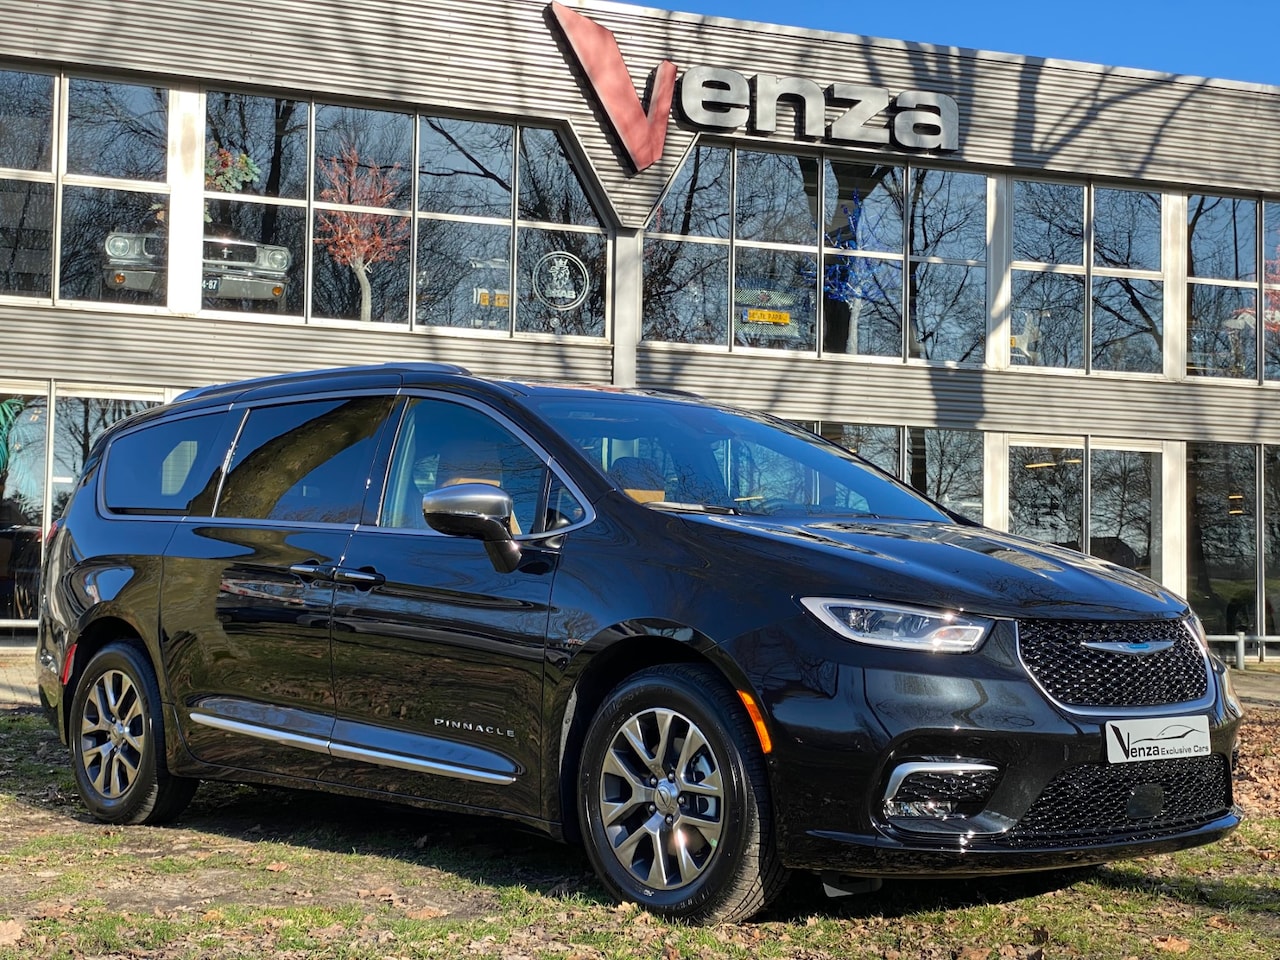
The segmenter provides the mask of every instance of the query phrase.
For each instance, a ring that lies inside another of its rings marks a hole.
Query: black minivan
[[[96,445],[47,550],[38,653],[42,700],[71,752],[81,794],[92,815],[111,823],[157,823],[180,813],[201,778],[272,783],[497,815],[583,845],[608,891],[668,917],[700,922],[746,917],[768,903],[792,868],[818,872],[835,892],[886,876],[978,876],[1095,863],[1213,842],[1238,825],[1231,778],[1241,708],[1187,603],[1148,578],[1089,556],[984,528],[951,513],[839,447],[785,422],[678,393],[481,379],[449,364],[407,363],[292,374],[199,389],[117,425]]]

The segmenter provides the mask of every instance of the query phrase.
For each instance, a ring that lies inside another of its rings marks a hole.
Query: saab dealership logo
[[[958,150],[958,108],[952,96],[926,91],[904,91],[893,96],[887,88],[834,81],[825,87],[810,79],[759,74],[751,77],[721,67],[693,66],[679,80],[678,108],[682,119],[698,129],[727,133],[747,125],[752,133],[769,135],[776,131],[777,106],[784,97],[795,106],[800,136],[810,140],[949,152]],[[677,66],[664,58],[653,71],[648,110],[644,109],[612,31],[554,1],[549,7],[597,100],[637,172],[648,168],[662,156],[671,108],[677,85]],[[840,112],[827,123],[828,108]]]

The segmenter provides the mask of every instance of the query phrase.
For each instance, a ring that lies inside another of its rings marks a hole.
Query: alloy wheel
[[[144,701],[133,679],[122,670],[110,669],[99,676],[85,700],[80,718],[81,762],[88,781],[103,799],[116,800],[126,795],[138,778],[146,744],[147,720]]]
[[[634,878],[653,890],[673,890],[689,885],[703,875],[715,858],[724,823],[725,793],[722,764],[699,727],[683,714],[667,708],[650,708],[632,716],[618,728],[603,759],[599,787],[601,821],[613,855]]]

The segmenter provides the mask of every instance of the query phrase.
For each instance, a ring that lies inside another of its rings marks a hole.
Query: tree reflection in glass
[[[1254,288],[1191,283],[1188,288],[1187,374],[1251,379],[1257,376],[1256,355],[1257,333],[1256,292]]]
[[[1035,447],[1014,445],[1009,448],[1009,528],[1011,533],[1079,550],[1082,542],[1084,517],[1083,513],[1084,493],[1083,449],[1071,447]]]
[[[1016,181],[1014,185],[1013,242],[1013,260],[1060,265],[1082,265],[1084,253],[1084,186],[1076,184],[1065,184],[1034,181]]]
[[[67,169],[69,173],[158,182],[166,180],[168,145],[168,92],[161,88],[76,78],[68,82]]]
[[[605,285],[607,250],[604,235],[577,231],[542,229],[520,226],[517,232],[517,259],[518,267],[516,313],[516,329],[523,332],[551,333],[600,337],[604,335]]]
[[[1159,455],[1151,452],[1095,449],[1090,452],[1090,497],[1089,552],[1095,556],[1148,575],[1160,576],[1160,506],[1161,476]]]
[[[747,247],[739,247],[735,259],[733,318],[735,343],[739,345],[805,350],[813,350],[815,346],[817,267],[812,253]]]
[[[1011,318],[1011,358],[1014,365],[1080,368],[1084,365],[1084,279],[1081,275],[1014,270]]]
[[[1095,370],[1158,373],[1163,370],[1163,284],[1158,281],[1134,278],[1095,277],[1093,281],[1092,322],[1092,363]]]
[[[512,193],[515,128],[510,125],[425,116],[419,119],[419,210],[451,214],[509,219],[512,215]]]
[[[1264,208],[1263,258],[1264,286],[1263,317],[1265,377],[1269,380],[1280,379],[1280,203],[1266,202]]]
[[[729,250],[728,245],[685,242],[674,240],[646,239],[644,247],[644,306],[642,320],[642,336],[645,340],[726,345],[728,341],[728,272]]]
[[[866,355],[898,357],[902,355],[902,269],[900,260],[828,254],[825,259],[823,281],[824,351],[830,353],[854,353]]]
[[[41,513],[43,508],[46,468],[44,453],[46,448],[47,402],[43,395],[0,395],[0,620],[27,620],[36,617],[41,555]]]
[[[744,150],[737,152],[737,176],[735,188],[735,239],[815,246],[817,236],[818,162],[817,158]]]
[[[415,293],[417,323],[427,325],[498,330],[510,330],[511,286],[511,229],[508,221],[501,224],[463,222],[423,218],[419,224],[417,276]]]
[[[1255,518],[1256,449],[1253,445],[1194,442],[1187,444],[1187,590],[1190,603],[1210,635],[1231,635],[1239,631],[1254,632],[1256,621],[1257,548]]]
[[[51,295],[54,192],[52,184],[0,179],[0,292],[23,294],[47,297]]]
[[[954,512],[980,523],[983,519],[984,442],[981,431],[909,427],[906,431],[908,447],[909,482],[915,488]]]
[[[69,299],[103,300],[122,303],[163,305],[167,299],[168,237],[166,227],[167,197],[154,194],[71,186],[64,188],[61,232],[60,295]]]
[[[825,438],[860,456],[895,477],[900,475],[900,453],[901,431],[899,427],[823,421],[820,425],[820,434]]]
[[[36,74],[10,70],[0,70],[0,138],[0,167],[32,171],[50,171],[52,158],[51,149],[53,129],[53,77],[46,74]]]

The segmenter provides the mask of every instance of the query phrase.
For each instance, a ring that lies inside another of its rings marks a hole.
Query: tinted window
[[[205,515],[211,513],[218,471],[226,448],[227,415],[219,413],[166,421],[119,437],[111,445],[106,460],[103,487],[106,506],[112,511],[125,513],[188,514]]]
[[[848,452],[809,433],[763,416],[661,398],[585,397],[534,399],[533,404],[564,436],[579,446],[598,468],[633,499],[671,509],[699,509],[717,513],[800,515],[864,515],[945,521],[945,515],[911,491],[891,481]]]
[[[217,508],[217,516],[307,522],[353,523],[358,521],[380,431],[393,401],[387,397],[359,397],[347,400],[323,400],[251,409],[238,440]]]
[[[426,529],[426,523],[422,513],[422,495],[432,490],[460,483],[485,483],[500,487],[512,497],[514,510],[511,532],[516,534],[535,532],[542,527],[537,521],[545,484],[546,468],[539,456],[500,424],[476,409],[441,400],[411,399],[395,444],[380,521],[383,526]],[[575,523],[577,517],[572,504],[563,502],[552,505]]]

